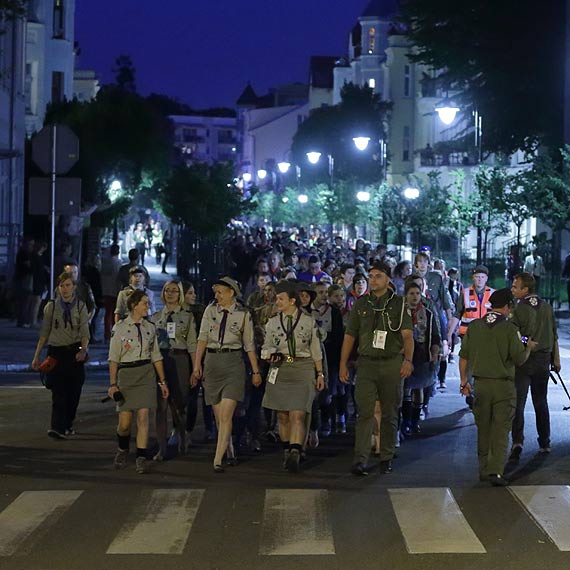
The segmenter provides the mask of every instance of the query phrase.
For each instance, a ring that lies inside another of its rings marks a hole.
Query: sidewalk
[[[39,330],[16,327],[16,322],[5,319],[0,319],[0,373],[32,371],[30,367],[37,343]],[[163,285],[168,279],[175,278],[176,267],[172,266],[167,267],[168,275],[162,274],[160,266],[156,266],[151,258],[146,267],[150,275],[150,287],[154,294],[157,309],[162,308],[162,303],[160,299],[160,295]],[[103,342],[89,346],[89,360],[85,366],[90,368],[107,368],[108,344]],[[104,311],[100,311],[98,319],[98,336],[102,336],[102,322]]]

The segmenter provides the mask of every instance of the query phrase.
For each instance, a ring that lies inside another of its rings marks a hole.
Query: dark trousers
[[[103,299],[105,311],[104,320],[104,337],[105,341],[109,341],[111,337],[111,332],[114,325],[114,313],[116,306],[117,296],[104,296]]]
[[[512,427],[512,435],[513,445],[518,444],[522,445],[524,441],[524,411],[528,394],[529,387],[536,416],[536,427],[538,434],[538,442],[540,447],[550,447],[550,421],[547,394],[551,353],[531,353],[527,361],[520,367],[516,367],[515,378],[515,383],[517,395],[516,411]]]
[[[58,363],[53,372],[47,375],[46,384],[52,392],[52,402],[51,429],[63,434],[67,430],[72,428],[80,398],[85,377],[83,364],[74,359],[80,345],[73,345],[73,348],[48,347],[48,354],[56,358]]]

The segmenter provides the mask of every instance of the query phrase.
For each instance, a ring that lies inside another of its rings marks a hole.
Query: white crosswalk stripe
[[[486,550],[473,531],[462,513],[449,488],[405,488],[389,490],[391,501],[409,553],[414,554],[443,553],[485,553]]]
[[[284,490],[266,490],[264,512],[263,529],[259,553],[263,555],[335,555],[335,549],[332,530],[329,516],[329,503],[328,490],[286,489]]]
[[[82,493],[82,491],[27,491],[22,493],[5,509],[0,514],[0,556],[9,556],[15,553],[25,542],[35,532],[41,527],[45,528],[54,524],[61,516],[76,500]]]
[[[538,525],[550,538],[560,551],[570,551],[570,486],[562,485],[563,486],[549,485],[545,486],[516,486],[510,487],[510,491],[520,502]]]
[[[107,551],[108,554],[181,554],[183,551],[204,494],[204,490],[184,490],[180,489],[170,490],[157,489],[153,491],[149,498],[142,498],[131,514],[129,518]]]

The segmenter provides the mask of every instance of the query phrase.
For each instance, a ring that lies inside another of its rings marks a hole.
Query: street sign
[[[55,213],[58,215],[62,214],[67,215],[79,215],[81,210],[81,179],[77,178],[58,178],[56,181],[56,196]],[[52,181],[48,178],[31,177],[29,181],[28,206],[29,215],[49,215],[51,212],[51,195]]]
[[[56,149],[56,165],[55,174],[65,174],[75,165],[79,158],[79,139],[67,125],[56,125],[54,130],[54,125],[46,125],[32,138],[32,158],[34,162],[43,173],[48,174],[52,174],[52,142],[55,129]]]

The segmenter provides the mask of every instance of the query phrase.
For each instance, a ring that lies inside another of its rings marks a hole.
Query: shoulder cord
[[[382,320],[385,325],[385,312],[388,305],[395,295],[393,291],[391,295],[382,309],[377,309],[370,300],[370,297],[367,302],[372,306],[374,311],[382,313]],[[405,308],[405,304],[402,299],[402,306],[399,325],[395,328],[392,328],[391,321],[388,315],[388,329],[392,332],[398,332],[401,328],[403,321],[404,312]]]

